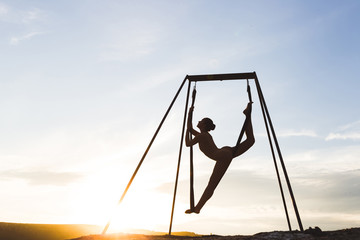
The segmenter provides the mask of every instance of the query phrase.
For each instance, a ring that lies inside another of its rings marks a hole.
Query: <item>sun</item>
[[[81,184],[83,185],[77,187],[72,200],[72,219],[77,223],[94,224],[104,228],[109,219],[111,222],[109,227],[107,233],[130,232],[134,233],[136,229],[156,231],[167,231],[168,222],[170,218],[172,198],[171,194],[164,194],[156,190],[156,184],[142,182],[134,185],[130,188],[122,202],[117,205],[120,196],[118,184],[112,184],[115,180],[110,178],[116,174],[106,172],[94,174]]]
[[[121,204],[117,204],[129,180],[134,169],[134,162],[122,162],[119,156],[114,157],[112,164],[104,164],[108,162],[107,158],[101,159],[101,165],[97,160],[88,165],[86,176],[80,181],[73,185],[73,190],[69,196],[70,211],[67,214],[70,223],[94,224],[103,228],[111,218],[111,223],[108,229],[107,233],[118,232],[128,232],[129,230],[140,229],[156,231],[167,232],[171,216],[171,212],[173,199],[173,185],[172,181],[173,177],[170,171],[164,170],[164,166],[163,162],[168,162],[169,156],[156,157],[158,159],[151,164],[144,165],[140,174],[137,175]],[[175,210],[180,208],[182,214],[185,207],[180,207],[181,203],[177,201]],[[131,159],[135,158],[131,154],[123,153]],[[180,217],[176,212],[176,222]]]
[[[131,232],[136,233],[136,230],[164,231],[165,230],[160,228],[167,225],[170,218],[170,211],[169,204],[164,202],[169,197],[165,196],[160,196],[163,194],[159,194],[153,191],[147,191],[144,189],[138,192],[129,194],[128,198],[124,200],[121,204],[119,204],[114,212],[109,229],[109,232]]]

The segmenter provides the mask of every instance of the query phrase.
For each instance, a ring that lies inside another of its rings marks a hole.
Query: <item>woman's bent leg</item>
[[[239,156],[245,152],[250,148],[252,147],[255,142],[255,138],[254,137],[252,123],[251,119],[251,115],[247,115],[247,121],[248,121],[245,129],[245,133],[247,138],[237,146],[236,146],[232,148],[237,148],[235,155],[234,153],[234,158]]]

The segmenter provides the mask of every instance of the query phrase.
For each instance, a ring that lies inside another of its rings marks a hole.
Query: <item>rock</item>
[[[318,236],[323,236],[325,235],[320,228],[316,226],[315,228],[308,227],[310,228],[304,231],[307,234],[309,234],[313,236],[320,237]]]

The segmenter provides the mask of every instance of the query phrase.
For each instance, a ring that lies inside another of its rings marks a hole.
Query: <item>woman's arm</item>
[[[188,115],[187,128],[191,134],[195,135],[195,136],[199,134],[200,134],[200,133],[193,129],[192,122],[193,113],[194,107],[190,107]]]
[[[189,130],[189,129],[186,130],[185,143],[187,147],[192,146],[198,143],[201,137],[201,134],[200,133],[197,135],[192,139],[191,138],[191,134]]]
[[[189,110],[187,126],[186,134],[185,136],[185,140],[186,146],[191,146],[197,143],[198,141],[198,139],[196,138],[200,133],[193,129],[192,122],[193,108],[192,106]],[[191,139],[192,134],[196,137],[193,139]]]

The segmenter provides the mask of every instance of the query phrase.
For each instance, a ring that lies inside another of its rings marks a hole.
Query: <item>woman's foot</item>
[[[252,108],[252,103],[254,102],[249,102],[246,108],[243,112],[246,116],[249,116],[251,114]]]
[[[195,209],[197,208],[193,209],[195,210],[189,209],[184,212],[187,214],[195,213],[198,214],[201,212]]]
[[[190,209],[189,209],[185,211],[186,214],[190,214],[194,212]]]

